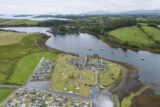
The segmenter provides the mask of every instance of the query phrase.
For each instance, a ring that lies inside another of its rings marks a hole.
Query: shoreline
[[[50,33],[57,34],[65,35],[66,34],[82,33],[87,33],[97,37],[98,38],[104,43],[105,43],[111,46],[112,47],[125,49],[129,49],[135,51],[147,51],[155,53],[160,53],[160,49],[153,49],[149,47],[147,48],[139,48],[141,47],[135,48],[130,46],[126,46],[122,44],[118,43],[120,44],[116,43],[113,43],[115,42],[106,39],[104,35],[97,34],[89,31],[85,31],[81,30],[82,31],[78,31],[66,32],[56,32],[50,31]]]
[[[122,44],[113,43],[113,42],[106,39],[105,40],[105,36],[103,35],[99,35],[98,37],[102,42],[107,44],[111,46],[112,47],[126,49],[126,50],[129,49],[135,51],[146,51],[156,53],[160,53],[160,49],[156,49],[144,48],[134,48],[130,46],[125,46]]]
[[[123,74],[122,79],[117,85],[117,82],[116,81],[112,83],[112,84],[105,89],[107,89],[109,87],[109,90],[108,91],[113,94],[115,94],[118,98],[119,102],[121,102],[123,98],[127,96],[133,92],[135,92],[141,89],[142,86],[144,86],[143,82],[142,84],[141,81],[138,80],[139,76],[139,72],[135,66],[134,68],[134,66],[127,63],[126,63],[119,61],[112,60],[110,59],[102,58],[102,59],[116,63],[123,67],[123,69],[126,71],[123,71]],[[78,56],[78,55],[73,53],[67,52],[62,51],[55,48],[48,47],[45,43],[46,43],[46,41],[51,37],[46,36],[48,37],[44,40],[42,47],[43,46],[44,49],[48,50],[52,50],[58,53],[60,53],[69,54],[74,56]],[[122,89],[125,88],[129,91],[126,92],[125,90]],[[119,90],[121,90],[121,94],[117,94],[119,93]],[[130,78],[130,76],[132,76],[135,78]],[[117,88],[116,90],[112,90],[116,88]],[[129,86],[132,85],[132,87]],[[100,58],[99,55],[98,57]],[[136,80],[136,85],[135,83]],[[133,81],[135,82],[132,82]]]

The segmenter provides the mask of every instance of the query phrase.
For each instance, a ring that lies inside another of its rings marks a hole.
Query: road
[[[49,87],[49,81],[31,81],[32,76],[35,72],[38,67],[39,67],[41,63],[44,59],[43,57],[37,66],[34,71],[31,75],[29,79],[22,85],[24,86],[9,85],[0,85],[0,88],[18,88],[16,89],[21,88],[23,88],[33,90],[33,89],[49,93],[59,95],[70,97],[78,99],[81,99],[87,101],[94,101],[97,97],[99,92],[97,91],[99,91],[98,88],[99,88],[98,83],[97,70],[95,73],[95,85],[90,89],[92,89],[92,93],[91,97],[89,97],[81,95],[68,93],[54,90]]]
[[[91,88],[90,86],[91,94],[91,96],[94,100],[97,96],[98,98],[99,93],[99,89],[98,80],[98,74],[96,70],[95,73],[95,86],[94,84]]]
[[[10,85],[0,85],[0,88],[22,88],[23,86]]]
[[[47,92],[59,95],[70,97],[84,100],[88,101],[92,101],[92,98],[90,97],[88,97],[80,95],[67,93],[53,90],[49,90],[48,88]]]

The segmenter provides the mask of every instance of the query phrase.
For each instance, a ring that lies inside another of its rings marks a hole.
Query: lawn
[[[18,66],[17,63],[20,63],[18,64],[23,63],[21,62],[23,61],[19,62],[19,60],[27,55],[29,55],[35,53],[44,52],[44,50],[37,47],[36,41],[39,39],[43,40],[42,39],[42,35],[40,34],[27,34],[27,36],[26,36],[18,43],[12,44],[10,45],[0,46],[0,84],[4,84],[9,82],[14,83],[15,83],[16,79],[14,82],[10,81],[7,80],[10,79],[12,77],[13,80],[12,74],[13,76],[13,73],[15,77],[15,70],[19,69],[21,69],[16,66]],[[22,78],[22,80],[20,81],[18,81],[16,82],[21,83],[23,82],[21,81],[24,81],[24,77],[19,77],[18,76],[19,80],[20,80],[20,78]],[[29,74],[27,74],[25,79],[26,79]],[[14,32],[10,32],[11,35]],[[32,71],[26,71],[30,73]],[[0,35],[3,35],[3,33],[1,32],[2,34]],[[20,35],[19,37],[21,38]],[[37,58],[36,60],[38,60]]]
[[[0,46],[4,45],[8,45],[17,43],[21,41],[27,34],[25,33],[20,33],[10,32],[0,31]]]
[[[38,52],[40,53],[36,53],[28,55],[20,59],[17,63],[14,69],[14,71],[12,75],[10,77],[7,82],[10,83],[22,84],[23,83],[29,78],[31,74],[34,70],[37,65],[43,56],[44,57],[47,59],[55,59],[57,58],[57,54],[56,54],[49,52]]]
[[[142,46],[140,45],[146,45],[144,46],[149,45],[151,45],[155,43],[150,39],[149,38],[147,35],[136,26],[132,26],[130,27],[126,27],[117,29],[109,32],[109,34],[118,39],[120,43],[123,43],[127,41],[129,45],[138,45]]]
[[[150,35],[152,35],[153,39],[156,40],[160,40],[160,30],[156,28],[147,26],[142,26],[143,29]]]
[[[99,71],[98,74],[98,79],[99,77],[98,81],[100,86],[107,86],[111,84],[115,81],[119,79],[117,78],[119,78],[122,71],[122,70],[121,66],[115,63],[109,62],[110,61],[105,61],[106,65],[105,63],[104,70],[103,71]]]
[[[0,88],[0,102],[4,100],[11,92],[15,90],[16,89],[6,88]]]
[[[38,24],[38,21],[31,20],[25,19],[0,19],[0,26],[13,26],[22,25],[26,25],[30,26],[33,25],[33,26]]]
[[[85,96],[89,96],[90,94],[89,84],[90,85],[94,85],[95,81],[94,79],[95,77],[95,72],[94,72],[90,70],[79,70],[75,67],[77,66],[72,65],[69,63],[69,59],[73,57],[74,56],[68,55],[61,55],[63,54],[59,55],[58,59],[57,60],[54,68],[54,72],[52,76],[51,84],[53,89],[56,90],[67,92],[72,91],[77,94],[80,94]],[[80,87],[80,89],[75,89],[78,87]]]

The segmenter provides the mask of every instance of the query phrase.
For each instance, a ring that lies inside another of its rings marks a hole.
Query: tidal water
[[[112,47],[107,44],[102,42],[101,40],[94,36],[86,33],[73,34],[59,35],[54,35],[46,31],[50,29],[47,27],[10,27],[8,28],[2,28],[2,29],[19,31],[20,32],[24,32],[33,33],[37,32],[44,33],[50,36],[51,36],[46,43],[47,46],[53,48],[54,48],[67,52],[69,52],[77,54],[87,54],[91,55],[96,54],[104,58],[112,59],[113,60],[125,62],[134,65],[139,71],[139,80],[144,83],[147,84],[154,83],[160,86],[160,54],[158,53],[154,53],[146,51],[135,51],[128,49],[129,50],[124,50],[120,48],[116,48]],[[102,105],[105,105],[101,107],[111,107],[113,106],[113,102],[107,99],[109,98],[108,96],[105,100],[102,95],[96,100],[98,101],[99,100],[103,102]],[[143,58],[145,60],[140,60]],[[102,101],[102,99],[104,100],[106,101]],[[91,50],[91,51],[89,50],[90,48]],[[108,106],[106,105],[107,103],[108,105]]]
[[[2,29],[19,31],[19,32],[38,33],[44,33],[50,36],[51,36],[46,43],[47,46],[53,48],[54,48],[67,52],[69,52],[77,54],[87,54],[91,55],[96,54],[104,58],[106,58],[118,61],[126,62],[133,65],[140,71],[139,74],[140,75],[139,79],[144,83],[155,83],[160,85],[160,54],[158,53],[154,53],[146,51],[133,51],[129,49],[128,50],[124,50],[120,48],[116,48],[112,47],[107,44],[102,42],[101,40],[94,36],[86,33],[73,34],[59,35],[54,35],[50,33],[46,32],[51,28],[47,27],[10,27],[6,28],[0,28]],[[144,60],[140,60],[143,58],[144,58]],[[88,49],[92,49],[91,51]]]

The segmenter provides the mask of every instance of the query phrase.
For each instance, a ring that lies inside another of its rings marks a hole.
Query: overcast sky
[[[160,9],[160,0],[0,0],[0,14],[69,14],[74,13],[72,14],[81,13],[92,11],[110,11],[115,12],[133,10],[147,10]]]

